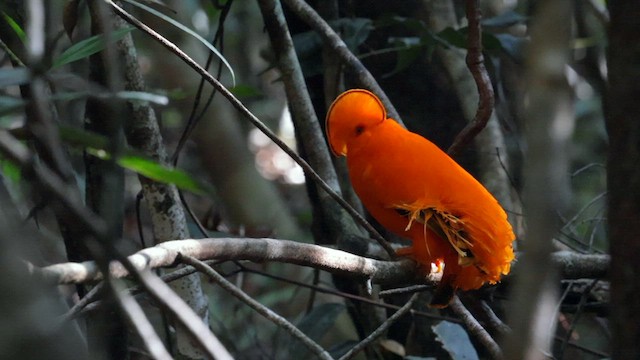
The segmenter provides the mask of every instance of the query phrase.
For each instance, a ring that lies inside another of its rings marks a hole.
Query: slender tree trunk
[[[566,21],[571,15],[571,2],[548,0],[539,2],[531,27],[531,42],[527,51],[526,72],[527,100],[523,113],[525,121],[527,150],[524,159],[524,205],[527,228],[526,238],[522,245],[523,253],[519,260],[519,267],[514,273],[515,278],[509,320],[513,331],[503,342],[505,359],[547,359],[550,353],[556,321],[557,283],[557,274],[551,260],[552,239],[560,227],[556,216],[567,206],[570,192],[568,177],[568,160],[566,144],[573,132],[574,113],[571,95],[565,74],[569,53],[571,34],[570,23]]]
[[[640,102],[637,97],[640,92],[640,43],[637,38],[637,32],[640,27],[640,1],[612,0],[608,2],[610,14],[608,61],[608,91],[605,100],[605,116],[610,146],[607,163],[608,175],[608,211],[610,250],[612,258],[611,273],[611,289],[612,359],[640,359],[640,276],[640,263],[637,257],[640,252],[640,165]]]

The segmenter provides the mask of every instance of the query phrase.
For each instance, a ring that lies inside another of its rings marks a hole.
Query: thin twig
[[[100,292],[104,286],[104,281],[95,286],[86,294],[66,313],[62,317],[62,322],[68,321],[72,319],[84,308],[89,304],[95,301]]]
[[[483,300],[476,296],[463,294],[461,299],[474,316],[482,323],[484,324],[488,331],[497,337],[500,337],[509,334],[511,331],[510,327],[503,322],[495,313],[491,307]]]
[[[479,5],[479,0],[466,0],[466,13],[469,25],[466,63],[476,83],[479,96],[478,108],[474,118],[456,137],[448,150],[448,154],[452,156],[456,154],[465,146],[472,141],[475,136],[485,127],[490,118],[494,108],[494,93],[491,81],[484,64],[484,58],[482,52],[482,34],[480,22],[481,16]]]
[[[414,303],[417,299],[419,294],[415,292],[411,297],[404,306],[403,306],[390,317],[385,321],[374,331],[368,336],[342,356],[339,360],[346,360],[350,359],[355,356],[359,352],[379,337],[383,335],[386,330],[399,318],[407,313],[411,308]]]
[[[366,229],[369,233],[387,252],[391,258],[395,258],[395,252],[388,242],[358,212],[339,195],[318,175],[310,165],[289,147],[259,119],[249,110],[223,85],[190,57],[174,44],[146,25],[125,11],[111,0],[104,0],[111,6],[116,13],[129,23],[147,34],[177,56],[215,87],[236,109],[286,153],[299,165],[304,169],[317,184],[335,200],[362,226]]]
[[[427,290],[432,290],[434,285],[414,285],[410,286],[385,290],[379,292],[379,296],[382,298],[395,295],[412,293],[421,292]]]
[[[97,285],[88,293],[65,314],[62,317],[63,321],[68,321],[83,313],[89,305],[96,303],[101,301],[96,299],[98,294],[98,288],[102,287],[104,283],[102,282]],[[192,267],[188,266],[165,274],[160,277],[163,282],[168,283],[192,274],[197,271]],[[129,292],[135,295],[145,291],[141,286],[135,286],[129,289]],[[219,261],[210,260],[211,263],[219,263]]]
[[[575,349],[579,350],[583,352],[597,356],[598,358],[607,359],[611,358],[611,354],[599,350],[593,349],[571,341],[570,340],[567,344],[571,347]],[[560,342],[564,341],[563,337],[559,336],[555,335],[557,336],[554,336],[554,341],[559,342]]]
[[[500,360],[504,358],[503,355],[502,350],[491,336],[480,324],[466,308],[457,296],[454,296],[450,306],[454,313],[462,320],[470,334],[476,338],[486,349],[492,358],[496,360]]]
[[[211,331],[209,328],[187,303],[156,275],[150,271],[138,271],[133,268],[137,273],[136,278],[150,295],[173,315],[192,337],[205,353],[206,355],[215,359],[226,360],[234,359],[225,347]]]
[[[181,151],[201,118],[205,115],[207,110],[211,104],[216,93],[215,88],[211,93],[199,114],[196,114],[201,101],[204,89],[205,79],[200,78],[191,111],[182,134],[170,161],[173,166],[177,166]],[[229,13],[234,0],[230,0],[225,3],[222,8],[218,7],[217,10],[221,10],[218,22],[218,26],[211,44],[215,47],[217,42],[222,55],[224,51],[224,23]],[[204,68],[208,70],[214,58],[214,53],[210,51]],[[216,78],[220,79],[222,73],[223,65],[222,61],[219,61],[216,73]],[[183,204],[187,205],[183,200]]]
[[[139,304],[135,301],[134,297],[130,294],[117,283],[117,280],[111,279],[109,283],[112,292],[124,315],[134,329],[138,334],[140,339],[149,353],[150,358],[158,360],[169,360],[173,359],[160,338]]]
[[[318,269],[314,269],[313,272],[313,280],[312,287],[309,287],[311,291],[310,290],[309,298],[307,302],[306,312],[307,316],[312,310],[314,306],[315,301],[317,292],[316,293],[316,289],[318,286],[319,281],[320,277],[320,272]]]
[[[227,291],[232,295],[278,326],[286,331],[292,336],[300,341],[313,353],[321,359],[329,360],[333,359],[329,353],[287,320],[283,317],[277,314],[267,307],[258,302],[235,286],[212,268],[203,262],[193,257],[186,255],[182,255],[179,260],[184,263],[192,266],[215,282],[221,287]]]
[[[583,312],[584,307],[588,296],[595,286],[599,280],[595,279],[594,278],[587,288],[585,288],[582,294],[570,326],[566,333],[564,340],[561,345],[560,349],[558,351],[557,358],[562,359],[567,346],[574,332],[578,322]],[[571,285],[568,286],[571,287]]]
[[[298,17],[306,23],[320,35],[324,42],[332,48],[335,53],[356,77],[360,85],[369,89],[379,97],[383,103],[387,111],[388,115],[402,125],[403,123],[400,116],[395,108],[375,79],[356,56],[350,51],[345,43],[340,37],[314,9],[303,0],[282,0]]]
[[[294,280],[285,278],[257,270],[245,267],[240,271],[256,274],[292,284],[298,286],[308,288],[321,293],[329,294],[364,303],[383,308],[392,310],[396,310],[400,309],[400,306],[383,302],[375,301],[370,298],[356,295],[334,289],[329,289],[321,286],[308,284]],[[412,309],[410,314],[431,319],[444,320],[455,323],[460,322],[458,319],[437,314],[424,312]]]

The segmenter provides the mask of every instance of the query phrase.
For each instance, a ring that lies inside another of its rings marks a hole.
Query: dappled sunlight
[[[254,154],[256,167],[260,174],[266,179],[280,181],[286,184],[303,184],[305,180],[302,168],[290,157],[263,133],[257,129],[252,129],[249,133],[248,137],[249,147]],[[294,129],[289,111],[287,107],[285,107],[280,117],[277,132],[278,136],[293,149],[296,149]]]

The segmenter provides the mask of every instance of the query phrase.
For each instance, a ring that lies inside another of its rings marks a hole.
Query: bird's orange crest
[[[331,149],[335,155],[347,155],[347,145],[350,139],[354,138],[367,128],[386,120],[386,112],[384,107],[380,100],[373,94],[367,90],[359,89],[354,89],[343,93],[335,100],[328,111],[326,123],[328,137]]]

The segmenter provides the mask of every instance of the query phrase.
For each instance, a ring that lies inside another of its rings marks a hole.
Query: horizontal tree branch
[[[312,267],[333,273],[369,279],[376,283],[397,285],[418,282],[415,263],[407,259],[396,261],[382,261],[359,256],[343,251],[317,245],[301,243],[293,241],[264,238],[208,238],[199,240],[192,239],[169,241],[142,250],[128,257],[129,261],[138,269],[168,267],[176,265],[177,259],[179,253],[201,260],[248,260],[256,262],[274,261]],[[552,254],[552,261],[558,268],[563,279],[594,278],[601,278],[607,275],[610,259],[608,255],[588,255],[575,253],[568,251],[560,251]],[[80,263],[62,263],[40,268],[32,268],[32,271],[41,273],[46,279],[58,284],[72,284],[89,282],[103,279],[96,263],[91,260]],[[130,273],[118,262],[111,262],[110,267],[111,276],[118,278],[126,277]]]
[[[582,254],[570,251],[559,251],[551,253],[551,261],[557,268],[562,279],[598,278],[602,278],[607,276],[610,263],[610,256],[607,254]]]

